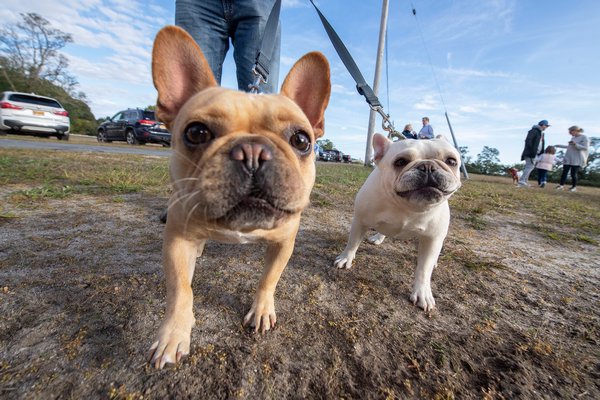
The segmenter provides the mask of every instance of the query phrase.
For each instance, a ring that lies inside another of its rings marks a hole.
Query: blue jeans
[[[547,183],[547,176],[548,170],[542,169],[537,168],[536,171],[537,171],[537,175],[538,183],[539,185]]]
[[[247,91],[249,84],[253,83],[255,79],[252,70],[255,63],[257,54],[262,42],[262,37],[266,22],[273,6],[275,0],[247,0],[243,1],[227,0],[177,0],[175,10],[175,23],[187,31],[199,45],[218,83],[220,84],[224,59],[229,48],[230,38],[234,49],[234,57],[239,90]],[[281,27],[279,25],[269,69],[268,83],[261,85],[261,91],[268,93],[274,93],[278,87]]]
[[[523,185],[527,185],[528,183],[529,176],[535,167],[534,158],[526,157],[525,158],[525,166],[521,177],[519,181],[519,184]]]

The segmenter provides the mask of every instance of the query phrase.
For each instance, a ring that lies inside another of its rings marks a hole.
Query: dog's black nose
[[[437,166],[435,164],[435,163],[428,161],[424,161],[416,167],[419,170],[428,174],[430,174],[437,169]]]
[[[270,148],[266,144],[250,142],[251,143],[242,143],[233,147],[230,153],[230,157],[232,160],[241,162],[245,169],[252,173],[258,171],[265,161],[269,161],[273,158],[273,154]]]

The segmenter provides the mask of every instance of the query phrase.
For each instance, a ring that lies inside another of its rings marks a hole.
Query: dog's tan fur
[[[159,369],[189,353],[191,328],[195,324],[191,283],[196,262],[208,239],[234,243],[268,242],[265,265],[252,305],[243,322],[262,332],[275,326],[276,318],[274,303],[275,287],[292,253],[302,211],[307,206],[315,177],[314,152],[312,148],[316,139],[323,135],[324,113],[330,94],[329,65],[321,53],[310,53],[301,58],[293,67],[283,83],[280,95],[255,95],[218,87],[202,52],[190,36],[180,28],[169,26],[161,30],[155,39],[152,66],[154,84],[158,92],[157,115],[171,131],[173,152],[170,162],[170,173],[173,190],[163,242],[163,262],[167,286],[167,309],[156,340],[150,348],[151,362]],[[211,140],[198,146],[190,146],[189,138],[197,138],[192,127],[200,122],[210,133]],[[291,136],[304,132],[312,145],[306,154],[292,145]]]

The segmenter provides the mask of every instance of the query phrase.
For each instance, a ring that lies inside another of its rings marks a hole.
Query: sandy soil
[[[541,398],[600,399],[600,253],[596,245],[577,242],[561,244],[537,235],[528,227],[532,217],[524,213],[488,217],[486,230],[474,230],[455,215],[432,285],[438,308],[427,314],[407,301],[416,261],[415,243],[387,239],[380,247],[362,244],[352,270],[340,271],[329,268],[334,257],[343,249],[351,218],[351,202],[334,209],[312,205],[305,213],[294,254],[279,284],[276,299],[278,327],[264,336],[254,335],[240,326],[260,275],[264,246],[209,243],[198,263],[193,285],[197,323],[193,330],[191,355],[178,367],[157,371],[147,365],[144,358],[164,312],[165,289],[159,257],[163,227],[157,217],[167,199],[138,194],[123,196],[77,196],[64,200],[49,200],[28,209],[19,209],[15,218],[0,219],[0,398],[129,398],[241,398],[245,399],[320,398],[392,399],[396,398],[477,399]],[[0,197],[16,188],[4,187]]]

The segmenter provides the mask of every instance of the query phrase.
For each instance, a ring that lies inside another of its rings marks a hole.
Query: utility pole
[[[376,62],[373,87],[373,91],[376,96],[378,95],[381,65],[383,59],[385,48],[385,33],[387,29],[388,9],[388,0],[383,0],[382,7],[381,21],[380,26],[379,39]],[[368,167],[373,156],[372,139],[374,132],[375,121],[377,112],[371,110],[370,112],[365,156],[364,165]]]

